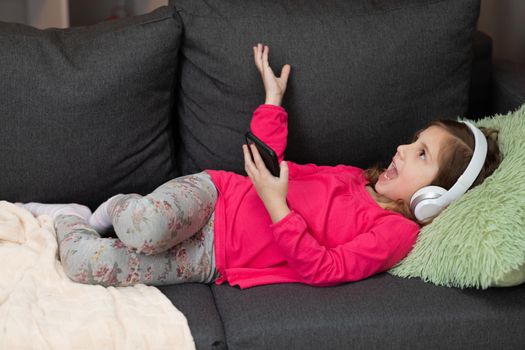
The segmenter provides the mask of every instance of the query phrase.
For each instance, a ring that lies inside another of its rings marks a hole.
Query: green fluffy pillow
[[[472,189],[442,212],[432,223],[422,229],[413,249],[408,256],[388,272],[401,277],[418,277],[427,282],[450,287],[469,288],[471,287],[485,289],[492,286],[510,286],[525,283],[525,104],[517,110],[506,115],[498,115],[477,121],[476,125],[499,129],[499,144],[504,158],[497,170],[480,185]]]

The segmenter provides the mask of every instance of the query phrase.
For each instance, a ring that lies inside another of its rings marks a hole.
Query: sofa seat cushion
[[[472,54],[472,35],[479,12],[479,0],[409,0],[351,1],[341,0],[319,1],[286,0],[172,0],[182,18],[184,29],[184,45],[181,49],[181,70],[178,108],[181,143],[178,155],[182,173],[189,173],[208,168],[243,172],[242,144],[254,109],[264,101],[264,89],[253,60],[252,46],[260,42],[270,46],[270,64],[278,75],[283,64],[288,63],[292,66],[287,92],[283,102],[289,113],[289,134],[286,158],[299,163],[336,164],[341,163],[364,167],[376,162],[390,160],[398,144],[407,142],[415,131],[422,127],[431,119],[462,116],[467,110]]]
[[[178,285],[158,286],[159,290],[167,296],[179,311],[183,313],[187,319],[197,349],[201,350],[206,349],[226,349],[226,342],[220,316],[217,310],[210,287],[204,284],[188,283],[189,284]]]
[[[0,161],[2,172],[0,179],[1,198],[9,201],[80,202],[93,208],[115,193],[146,193],[175,176],[174,153],[171,126],[174,81],[181,29],[180,23],[172,8],[164,7],[146,15],[125,19],[100,23],[92,26],[41,30],[20,24],[0,23]]]
[[[473,290],[460,290],[427,284],[418,279],[407,280],[384,273],[369,279],[336,287],[318,288],[296,284],[271,285],[242,290],[227,286],[213,286],[216,304],[222,318],[229,349],[419,349],[521,349],[525,343],[525,334],[523,325],[515,322],[525,318],[525,285],[505,289]]]

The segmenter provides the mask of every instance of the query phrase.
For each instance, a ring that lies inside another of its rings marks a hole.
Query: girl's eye
[[[422,149],[419,153],[419,157],[423,160],[427,159],[426,158],[425,151],[423,150]]]

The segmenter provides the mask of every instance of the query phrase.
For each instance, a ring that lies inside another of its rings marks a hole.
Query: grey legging
[[[126,286],[140,283],[159,285],[189,282],[212,283],[218,276],[215,264],[213,244],[213,212],[217,196],[217,191],[208,174],[204,172],[198,174],[176,178],[162,185],[146,196],[135,194],[118,195],[108,208],[117,238],[103,238],[82,218],[71,215],[59,215],[55,221],[61,262],[68,276],[76,282],[109,286]]]

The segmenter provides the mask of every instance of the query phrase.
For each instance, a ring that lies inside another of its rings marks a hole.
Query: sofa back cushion
[[[94,207],[112,194],[122,192],[147,192],[176,175],[171,125],[175,66],[180,42],[181,24],[172,7],[164,7],[149,14],[133,18],[107,22],[87,27],[39,30],[20,24],[0,23],[0,161],[0,198],[8,201],[79,202]]]
[[[241,145],[253,111],[264,99],[264,89],[253,61],[252,47],[259,42],[270,45],[270,64],[278,76],[283,63],[291,64],[292,70],[283,104],[289,113],[289,137],[285,158],[302,163],[311,162],[331,165],[342,163],[365,167],[377,162],[391,160],[397,144],[407,142],[415,131],[434,118],[453,118],[466,112],[470,77],[472,36],[479,12],[479,0],[355,0],[306,1],[302,0],[172,0],[180,15],[184,26],[184,45],[181,49],[180,91],[178,104],[180,143],[178,159],[183,174],[210,168],[244,172]]]

